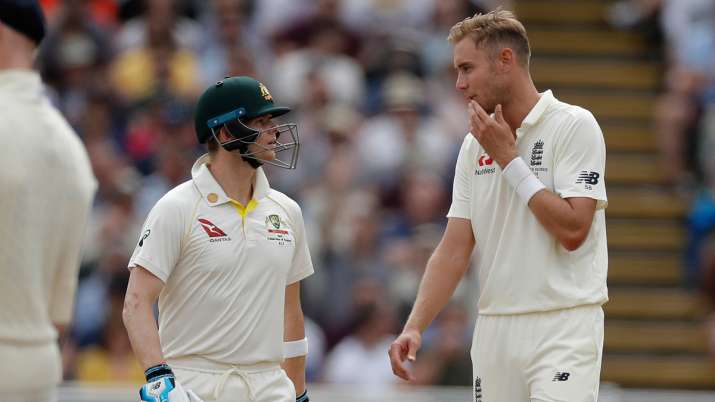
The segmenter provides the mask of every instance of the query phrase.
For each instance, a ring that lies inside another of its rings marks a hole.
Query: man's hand
[[[144,402],[203,402],[193,391],[189,390],[185,391],[173,376],[165,376],[149,382],[140,389],[140,400]]]
[[[496,106],[493,118],[487,114],[477,102],[472,100],[468,105],[470,129],[472,134],[490,157],[496,161],[503,170],[511,161],[518,156],[514,134],[508,123],[504,120],[501,105]]]
[[[393,373],[404,380],[411,381],[415,380],[412,374],[408,369],[404,359],[406,359],[413,363],[416,359],[416,353],[421,346],[421,334],[415,330],[404,330],[391,345],[388,353],[389,355],[392,367]]]
[[[147,369],[145,372],[147,383],[140,390],[140,400],[144,402],[204,402],[191,390],[185,391],[175,379],[174,373],[166,363],[161,363]]]

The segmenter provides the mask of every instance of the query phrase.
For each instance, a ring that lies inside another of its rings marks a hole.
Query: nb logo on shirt
[[[570,373],[566,372],[556,372],[554,377],[552,381],[554,382],[557,381],[567,381],[570,375]]]
[[[581,171],[576,181],[576,184],[587,184],[594,185],[598,184],[598,179],[599,181],[600,174],[596,172],[582,171]]]

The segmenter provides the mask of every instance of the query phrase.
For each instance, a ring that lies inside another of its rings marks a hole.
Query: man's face
[[[254,129],[259,130],[259,134],[255,141],[255,144],[249,144],[248,149],[253,155],[263,160],[271,161],[276,158],[276,152],[272,149],[277,145],[278,131],[275,127],[276,125],[272,120],[272,115],[265,115],[246,121],[245,125]]]
[[[471,38],[465,37],[454,45],[453,58],[454,66],[457,72],[456,89],[461,92],[467,101],[474,100],[488,113],[493,113],[496,105],[502,101],[504,95],[500,83],[500,77],[495,70],[495,61],[491,59],[489,50],[475,45]]]

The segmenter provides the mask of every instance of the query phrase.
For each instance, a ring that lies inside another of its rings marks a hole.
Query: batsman
[[[305,358],[307,347],[300,298],[300,281],[313,273],[301,209],[297,203],[282,193],[270,187],[261,165],[269,164],[289,169],[295,168],[299,146],[296,124],[275,124],[273,119],[289,112],[290,108],[277,106],[265,85],[250,77],[229,77],[210,86],[199,99],[195,112],[195,128],[199,143],[207,144],[208,152],[197,160],[191,170],[191,179],[168,192],[150,211],[128,265],[131,273],[124,305],[123,318],[134,350],[144,368],[147,382],[140,390],[141,401],[190,402],[204,401],[309,402],[305,386]],[[158,328],[152,307],[158,298]]]

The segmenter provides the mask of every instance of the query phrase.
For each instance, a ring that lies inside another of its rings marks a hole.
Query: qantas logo
[[[223,231],[210,221],[206,219],[200,218],[198,220],[202,227],[209,237],[213,238],[220,237],[226,237],[227,235]]]

